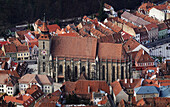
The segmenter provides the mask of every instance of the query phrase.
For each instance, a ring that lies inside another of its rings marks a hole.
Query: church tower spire
[[[50,33],[49,35],[49,30],[47,26],[48,26],[45,19],[45,12],[44,14],[43,25],[41,26],[40,31],[41,31],[40,35],[38,39],[39,48],[38,63],[38,74],[43,74],[50,75],[50,71],[49,67],[50,69],[49,65],[50,61],[49,60],[50,54],[51,38]]]

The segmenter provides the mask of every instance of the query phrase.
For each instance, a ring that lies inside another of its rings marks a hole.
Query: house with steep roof
[[[6,103],[12,102],[14,105],[22,107],[32,107],[34,105],[35,101],[29,94],[24,94],[26,95],[21,95],[13,97],[11,96],[5,96],[4,101],[8,102]]]
[[[134,95],[136,99],[136,101],[138,101],[142,99],[143,98],[148,98],[159,97],[160,93],[160,92],[159,88],[158,88],[154,86],[140,86],[142,87],[135,88],[134,91]]]
[[[158,26],[156,24],[152,23],[152,24],[145,25],[144,27],[146,28],[148,35],[149,42],[152,42],[158,39]]]
[[[16,39],[17,38],[22,42],[20,43],[25,43],[26,41],[25,40],[25,36],[23,36],[29,32],[31,31],[29,30],[25,30],[21,31],[16,31],[15,34]]]
[[[30,53],[27,45],[21,43],[18,39],[14,38],[10,38],[10,40],[11,44],[7,44],[2,47],[2,49],[6,57],[11,57],[13,61],[20,60],[28,60],[29,58]]]
[[[167,19],[166,18],[167,13],[166,15],[167,7],[169,5],[165,4],[160,4],[158,5],[153,7],[149,9],[149,16],[152,17],[156,18],[157,19],[162,22]]]
[[[139,5],[138,12],[139,12],[143,14],[147,14],[145,15],[149,14],[149,9],[153,7],[155,5],[152,3],[148,2],[146,3],[142,3],[140,7]]]
[[[142,82],[142,79],[136,79],[130,78],[132,79],[124,79],[120,80],[120,84],[125,93],[129,94],[128,95],[128,101],[131,101],[132,97],[134,93],[134,89],[141,86]]]
[[[158,24],[158,38],[163,39],[161,38],[166,38],[168,35],[168,28],[166,24],[165,23],[162,23]]]
[[[14,78],[16,77],[14,77],[9,74],[4,73],[0,73],[0,79],[1,77],[0,82],[0,93],[7,93],[9,95],[15,95],[16,94],[17,86],[17,80]]]
[[[43,96],[44,94],[40,88],[40,87],[36,85],[32,85],[29,89],[28,87],[27,90],[26,89],[25,94],[27,94],[31,95],[34,99],[36,101],[40,100]]]
[[[38,39],[36,38],[35,37],[32,33],[28,32],[28,33],[24,35],[25,37],[26,42],[29,48],[30,56],[31,59],[37,59],[38,57]]]
[[[145,50],[148,54],[149,53],[149,49],[148,49],[144,46],[135,40],[136,39],[131,38],[123,45],[125,50],[127,53],[136,52],[140,50],[141,49]]]
[[[129,22],[139,27],[146,26],[144,25],[152,24],[150,22],[146,21],[141,18],[134,15],[130,13],[125,11],[121,16],[121,19],[126,20],[124,21]]]
[[[105,96],[109,94],[110,94],[110,92],[108,84],[107,85],[106,81],[90,80],[79,80],[75,82],[66,81],[65,84],[64,82],[62,88],[61,86],[62,94],[65,98],[66,97],[69,95],[75,95],[81,99],[85,99],[90,103],[92,101],[97,102],[99,101],[94,101],[94,99],[93,98],[98,96],[99,92],[100,93],[102,94],[103,92],[104,96]],[[70,100],[69,98],[68,100]]]
[[[53,107],[60,106],[58,107],[63,106],[61,104],[61,100],[59,99],[62,99],[63,100],[61,96],[62,92],[59,90],[58,90],[54,92],[49,94],[42,98],[38,101],[36,102],[34,106],[37,107]]]
[[[19,81],[19,90],[25,90],[33,85],[35,85],[39,86],[41,90],[45,93],[52,93],[53,91],[53,82],[52,78],[48,77],[50,76],[43,75],[31,74],[27,74],[23,76],[22,75],[21,79],[17,80]]]
[[[151,107],[149,106],[154,107],[165,107],[169,106],[170,100],[170,98],[156,97],[152,98],[144,98],[138,101],[136,105],[137,106],[148,106]]]
[[[110,86],[111,86],[110,91],[111,91],[110,94],[113,95],[114,101],[115,103],[119,103],[121,100],[125,100],[127,103],[128,99],[128,94],[126,93],[125,92],[122,88],[119,81],[115,81],[111,83]]]

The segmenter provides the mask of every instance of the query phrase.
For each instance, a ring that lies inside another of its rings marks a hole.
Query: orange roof
[[[137,9],[141,9],[145,11],[146,11],[150,8],[154,6],[154,4],[149,2],[148,3],[144,3]]]
[[[109,29],[102,26],[103,25],[98,25],[97,28],[98,30],[107,36],[111,36],[115,33],[113,31],[109,30]]]
[[[7,96],[5,96],[4,101],[9,102],[17,103],[21,104],[26,107],[27,107],[32,104],[35,100],[29,95],[21,95],[17,97]]]
[[[91,28],[90,31],[95,37],[96,35],[98,39],[99,38],[105,36],[106,36],[106,35],[100,32],[100,31],[93,28]]]
[[[152,7],[155,8],[159,10],[166,10],[167,9],[167,5],[165,4],[162,4]]]
[[[57,24],[53,24],[51,25],[47,25],[47,27],[49,30],[49,32],[56,32],[57,29],[61,30],[61,29]]]
[[[139,106],[144,106],[145,102],[144,99],[142,99],[138,101],[136,105]]]
[[[127,79],[127,83],[125,83],[125,79],[121,79],[120,82],[121,86],[127,89],[131,89],[136,88],[141,86],[141,83],[142,79],[132,79],[132,83],[130,83],[130,79]]]
[[[75,37],[80,37],[75,33],[65,33],[63,34],[58,34],[58,36],[62,36]]]
[[[40,29],[42,32],[48,32],[49,30],[47,26],[46,22],[43,22],[42,28],[41,26]]]
[[[104,24],[107,26],[115,32],[117,33],[121,32],[122,29],[116,25],[109,21]]]

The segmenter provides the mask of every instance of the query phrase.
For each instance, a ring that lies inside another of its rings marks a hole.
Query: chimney
[[[90,86],[88,86],[88,93],[90,93]]]
[[[133,83],[133,78],[131,78],[130,81],[130,83]]]
[[[144,54],[144,49],[143,51],[143,56]]]
[[[125,85],[127,83],[127,79],[125,77]]]

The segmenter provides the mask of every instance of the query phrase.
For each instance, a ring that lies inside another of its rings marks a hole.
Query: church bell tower
[[[51,37],[49,33],[49,28],[48,30],[47,25],[45,19],[45,15],[44,18],[43,24],[40,28],[41,33],[40,34],[39,38],[38,39],[39,50],[38,57],[38,74],[41,74],[50,75],[49,65],[50,49],[51,41]]]

